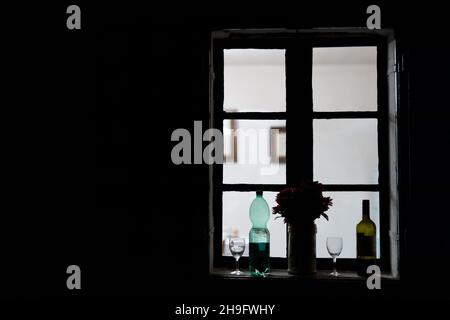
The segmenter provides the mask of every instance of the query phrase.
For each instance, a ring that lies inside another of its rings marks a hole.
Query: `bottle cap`
[[[258,190],[257,192],[256,190],[256,195],[258,196],[262,196],[263,195],[263,191],[262,190]]]

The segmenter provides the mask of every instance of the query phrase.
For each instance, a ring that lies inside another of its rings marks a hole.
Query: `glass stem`
[[[236,261],[236,271],[240,272],[239,271],[239,258],[237,258]]]
[[[337,273],[336,263],[336,259],[337,259],[334,255],[333,260],[333,273]]]

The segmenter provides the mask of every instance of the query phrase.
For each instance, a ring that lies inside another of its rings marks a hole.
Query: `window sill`
[[[354,271],[340,271],[340,276],[336,277],[330,275],[331,270],[318,270],[316,274],[308,276],[302,276],[289,274],[286,269],[275,269],[271,271],[270,275],[264,278],[251,276],[247,270],[243,275],[238,276],[229,274],[232,270],[228,268],[216,268],[210,273],[210,277],[215,279],[234,280],[262,281],[269,280],[295,280],[302,281],[337,282],[365,282],[366,278],[360,276]],[[400,279],[390,274],[382,273],[381,278],[384,281],[397,281]]]

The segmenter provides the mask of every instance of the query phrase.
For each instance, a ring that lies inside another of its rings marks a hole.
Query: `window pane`
[[[314,111],[377,111],[377,47],[333,47],[331,48],[313,48],[313,101]]]
[[[329,236],[338,236],[343,237],[343,249],[339,258],[356,258],[356,225],[362,220],[362,200],[366,199],[370,200],[370,218],[376,224],[377,232],[377,257],[379,258],[380,241],[379,236],[380,229],[379,216],[379,197],[378,192],[324,192],[324,196],[330,196],[333,200],[333,206],[328,210],[329,218],[329,222],[322,218],[316,220],[317,230],[316,246],[317,250],[317,257],[322,258],[331,258],[326,248],[326,238]]]
[[[223,255],[229,256],[231,255],[228,247],[228,236],[237,236],[246,238],[248,244],[248,237],[251,226],[251,222],[249,216],[249,206],[256,196],[256,192],[223,192],[223,243],[224,247]],[[271,213],[268,223],[268,227],[270,234],[270,252],[272,257],[286,257],[286,226],[282,219],[275,219],[276,216]],[[263,195],[269,206],[270,212],[275,204],[275,200],[276,192],[268,192],[264,191]],[[248,245],[243,255],[248,257]]]
[[[229,50],[224,50],[224,110],[238,112],[281,112],[286,110],[285,94],[285,50],[271,49],[267,50],[255,49],[231,49]]]
[[[342,119],[324,120],[320,119],[313,122],[313,136],[314,142],[313,153],[314,179],[326,184],[378,184],[378,153],[377,130],[377,119]]]
[[[223,183],[269,184],[284,184],[286,180],[285,151],[286,144],[285,135],[285,120],[224,120],[224,155],[225,161],[223,167]]]

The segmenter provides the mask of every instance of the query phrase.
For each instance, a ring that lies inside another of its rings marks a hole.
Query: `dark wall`
[[[340,4],[290,7],[281,4],[257,9],[214,5],[202,12],[192,8],[164,8],[124,6],[93,6],[83,4],[82,31],[68,31],[65,27],[65,5],[49,8],[47,20],[41,29],[25,33],[25,50],[21,50],[19,65],[22,77],[30,81],[18,94],[22,97],[13,112],[10,160],[2,239],[5,249],[1,272],[9,276],[0,293],[6,297],[146,297],[158,292],[169,304],[226,295],[242,285],[210,280],[207,276],[208,270],[208,168],[203,165],[177,166],[170,162],[171,134],[175,128],[192,129],[194,120],[208,121],[208,52],[211,30],[225,28],[279,27],[296,28],[365,26],[365,5],[353,6]],[[450,54],[445,16],[449,6],[381,6],[382,26],[394,28],[401,49],[405,56],[405,69],[401,77],[400,148],[404,164],[401,170],[401,223],[406,231],[402,236],[402,282],[388,290],[385,297],[391,301],[419,298],[448,298],[448,268],[450,260],[449,215],[449,130],[448,89],[450,73]],[[83,291],[69,292],[65,287],[66,267],[71,264],[79,264],[83,273]],[[350,284],[337,288],[307,287],[316,295],[334,296],[339,288],[345,297],[362,297]],[[273,281],[268,286],[258,283],[246,284],[247,288],[241,295],[248,298],[248,290],[277,290],[286,284]],[[307,299],[308,295],[302,290],[294,299]]]

